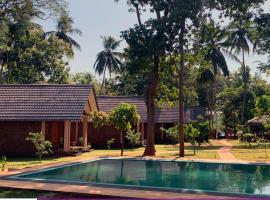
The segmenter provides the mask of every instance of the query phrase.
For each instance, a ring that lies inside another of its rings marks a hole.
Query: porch
[[[88,117],[83,115],[80,121],[72,121],[68,120],[62,121],[42,121],[41,124],[41,132],[45,134],[47,140],[49,140],[52,144],[55,151],[68,153],[72,151],[72,149],[77,148],[77,149],[86,150],[88,147],[88,132],[89,128],[88,123]]]

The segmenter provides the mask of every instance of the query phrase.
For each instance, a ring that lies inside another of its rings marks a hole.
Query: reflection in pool
[[[105,159],[69,166],[65,166],[58,168],[17,176],[14,178],[31,179],[38,179],[52,181],[67,181],[89,183],[125,185],[131,186],[157,187],[167,189],[180,189],[197,190],[217,192],[228,193],[237,193],[263,195],[270,195],[270,166],[266,165],[225,164],[197,162],[169,161],[160,161]]]

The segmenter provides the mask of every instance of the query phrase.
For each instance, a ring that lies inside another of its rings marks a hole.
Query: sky
[[[71,15],[74,21],[74,28],[78,28],[83,32],[82,36],[73,35],[72,37],[81,45],[81,51],[75,50],[75,57],[69,61],[70,67],[72,73],[79,72],[90,72],[94,74],[93,66],[95,62],[96,56],[102,49],[102,41],[101,36],[112,36],[120,40],[121,31],[126,30],[133,26],[137,21],[135,13],[128,12],[128,7],[126,4],[126,0],[119,1],[119,3],[115,3],[114,0],[67,0],[69,4],[70,15]],[[260,56],[250,53],[247,57],[247,64],[252,67],[252,72],[256,73],[256,61],[266,61],[266,56]],[[52,19],[40,22],[46,31],[56,30],[56,19]],[[239,65],[228,59],[228,64],[231,72],[239,68]],[[270,11],[270,0],[268,0],[264,7],[265,10]],[[124,41],[119,50],[123,49],[125,45]],[[102,77],[96,77],[100,80]],[[266,79],[270,80],[270,78]]]

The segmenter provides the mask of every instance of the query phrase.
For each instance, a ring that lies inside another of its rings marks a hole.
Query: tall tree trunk
[[[213,86],[212,99],[212,108],[211,112],[212,118],[212,129],[214,129],[214,117],[216,112],[215,108],[216,110],[216,95],[217,91],[216,93],[217,88],[215,87],[217,87],[216,82],[216,78],[217,74],[215,72],[214,74]]]
[[[103,74],[103,78],[101,87],[100,92],[100,96],[102,93],[102,92],[105,82],[105,74],[106,70],[104,70]]]
[[[0,84],[3,84],[3,70],[4,66],[3,61],[4,60],[0,59]]]
[[[146,147],[143,156],[155,156],[155,151],[156,153],[155,146],[155,96],[158,85],[159,79],[159,73],[158,75],[159,67],[159,57],[160,56],[156,55],[154,57],[154,66],[151,79],[149,85],[146,86],[146,95],[147,115],[147,138]]]
[[[179,51],[180,55],[180,60],[179,79],[179,145],[180,143],[179,151],[179,155],[180,157],[184,157],[184,115],[184,69],[185,65],[184,60],[184,36],[186,19],[184,17],[181,21],[181,31],[179,39],[180,39],[180,47]]]
[[[142,27],[141,17],[140,13],[139,6],[138,4],[134,4],[134,6],[136,10],[137,19],[140,27]]]
[[[241,114],[241,122],[244,126],[246,120],[245,118],[245,114],[247,103],[247,78],[245,62],[245,53],[243,49],[242,54],[242,59],[243,59],[242,61],[243,75],[242,75],[244,89],[243,104]]]
[[[123,137],[123,133],[121,130],[120,134],[120,138],[121,148],[121,156],[123,156],[124,142]]]

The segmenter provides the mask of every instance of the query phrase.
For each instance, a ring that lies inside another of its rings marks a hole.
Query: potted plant
[[[5,156],[2,156],[0,160],[0,174],[3,173],[9,172],[8,171],[7,164],[7,160]]]

